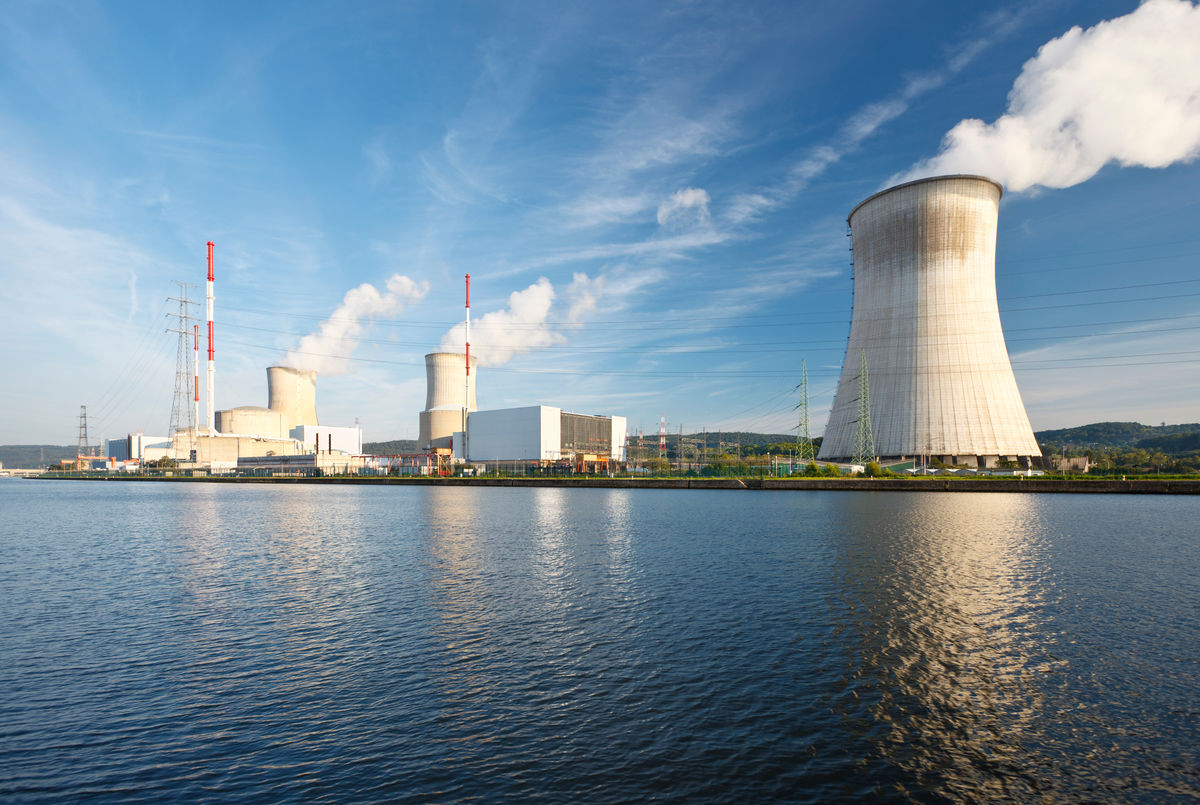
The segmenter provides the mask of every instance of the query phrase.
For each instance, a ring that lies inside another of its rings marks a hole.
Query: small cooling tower
[[[475,387],[477,360],[472,356],[468,387],[464,355],[460,353],[432,353],[425,356],[427,375],[427,398],[426,409],[419,414],[419,447],[451,447],[453,432],[463,431],[463,417],[464,401],[468,411],[476,411]],[[469,394],[469,400],[463,400]]]
[[[874,454],[882,458],[933,456],[949,463],[983,467],[1014,459],[1027,466],[1030,457],[1041,456],[1018,390],[1002,332],[995,285],[995,251],[1001,186],[989,179],[976,176],[944,176],[901,184],[863,200],[850,214],[854,270],[853,312],[847,354],[820,452],[821,459],[853,458],[858,434],[861,364],[864,353]]]
[[[269,409],[280,413],[285,434],[293,428],[304,425],[319,425],[315,407],[315,389],[316,371],[295,369],[288,367],[274,366],[267,369]]]

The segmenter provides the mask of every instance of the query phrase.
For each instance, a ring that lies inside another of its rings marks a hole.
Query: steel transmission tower
[[[87,427],[87,422],[86,405],[81,405],[79,420],[79,430],[77,456],[91,455],[90,450]]]
[[[871,419],[867,362],[864,348],[861,355],[859,382],[858,408],[852,460],[854,464],[865,465],[874,460],[874,440]]]
[[[798,387],[800,394],[800,398],[797,408],[799,412],[799,419],[797,439],[797,459],[805,464],[815,461],[815,456],[810,432],[809,415],[809,402],[806,360],[802,362],[801,382]]]
[[[179,313],[166,315],[178,318],[178,327],[165,330],[178,334],[178,344],[175,387],[173,396],[169,432],[171,436],[181,430],[191,431],[196,425],[193,414],[195,409],[192,404],[194,368],[190,364],[189,358],[188,337],[194,333],[188,326],[190,322],[199,320],[189,315],[189,306],[200,304],[188,300],[189,283],[175,281],[180,287],[180,296],[167,299],[179,303]]]

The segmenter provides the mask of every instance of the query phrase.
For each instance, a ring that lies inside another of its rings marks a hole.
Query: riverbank
[[[618,478],[596,477],[460,477],[330,476],[323,477],[161,476],[126,475],[82,476],[43,474],[38,480],[72,480],[136,482],[264,484],[329,484],[506,487],[550,487],[573,488],[741,490],[787,491],[817,490],[836,491],[1083,493],[1156,494],[1200,494],[1200,480],[1031,479],[1019,478],[958,479],[941,477],[915,478]]]

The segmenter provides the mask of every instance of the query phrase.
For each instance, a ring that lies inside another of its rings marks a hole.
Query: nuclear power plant
[[[995,284],[995,258],[1001,185],[983,176],[955,175],[912,181],[877,193],[856,206],[848,216],[854,261],[852,321],[844,364],[818,459],[828,462],[903,461],[925,458],[969,468],[1028,467],[1040,454],[1015,381],[1001,327]],[[626,459],[626,419],[619,416],[571,413],[547,404],[479,411],[476,395],[480,358],[470,352],[470,278],[468,274],[463,352],[437,351],[425,355],[426,401],[418,416],[418,443],[411,466],[442,473],[455,463],[548,467],[581,471],[607,471]],[[254,466],[276,470],[308,461],[319,471],[334,456],[354,457],[357,470],[379,468],[362,455],[361,429],[319,425],[316,406],[317,372],[285,366],[267,367],[268,405],[214,410],[213,245],[208,243],[208,424],[177,429],[168,443],[151,445],[188,464],[217,471]],[[193,407],[199,420],[199,335],[194,328]],[[143,444],[128,437],[121,444]]]
[[[278,365],[267,367],[267,406],[244,405],[217,410],[214,391],[215,356],[213,243],[208,242],[206,424],[200,419],[200,327],[185,330],[182,319],[179,332],[193,337],[190,379],[184,398],[191,396],[191,424],[174,426],[169,437],[130,436],[106,442],[107,466],[134,472],[144,463],[168,460],[184,472],[201,473],[244,471],[293,474],[398,472],[402,474],[449,474],[454,464],[471,463],[473,472],[483,470],[486,462],[575,471],[605,471],[625,458],[625,418],[572,414],[555,407],[539,405],[480,412],[475,401],[478,358],[470,355],[470,289],[468,276],[464,352],[434,352],[425,356],[427,388],[426,403],[418,418],[418,453],[383,456],[363,456],[361,428],[320,425],[316,405],[317,371]],[[180,357],[176,373],[179,387],[189,378],[185,358]]]
[[[995,282],[996,239],[1001,185],[982,176],[955,175],[913,181],[877,193],[856,206],[848,218],[852,237],[854,298],[850,335],[842,371],[819,456],[820,460],[843,461],[859,458],[865,442],[873,456],[882,460],[930,457],[951,465],[995,467],[1005,460],[1027,468],[1031,458],[1041,456],[1013,375],[1000,323]]]

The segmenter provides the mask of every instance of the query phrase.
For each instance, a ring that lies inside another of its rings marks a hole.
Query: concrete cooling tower
[[[303,425],[319,425],[315,407],[315,384],[317,372],[277,366],[267,368],[268,392],[268,406],[270,410],[279,412],[282,420],[282,427],[285,434],[293,428]]]
[[[947,463],[990,468],[1004,458],[1028,467],[1030,457],[1041,456],[1016,384],[1000,324],[995,284],[995,254],[1000,184],[979,176],[945,176],[906,183],[878,193],[859,204],[849,215],[854,263],[854,296],[851,329],[844,365],[819,457],[825,460],[853,459],[859,416],[861,361],[865,350],[874,455],[883,458],[930,456]]]
[[[463,431],[463,417],[464,399],[468,397],[465,405],[469,411],[476,411],[475,384],[476,380],[477,360],[472,357],[468,388],[464,355],[460,353],[432,353],[425,356],[427,375],[427,396],[426,409],[419,414],[419,435],[418,444],[422,447],[451,447],[453,432]]]

